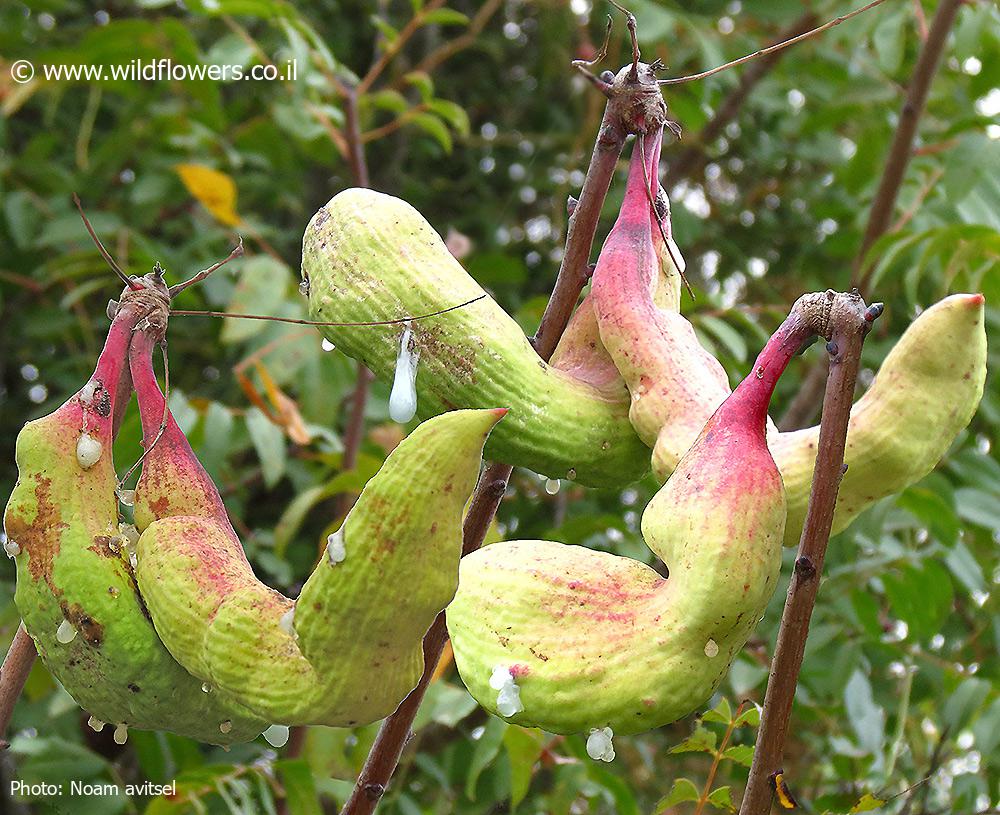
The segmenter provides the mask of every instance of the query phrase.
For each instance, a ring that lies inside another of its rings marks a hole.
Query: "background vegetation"
[[[532,332],[551,287],[564,237],[566,196],[578,192],[604,101],[568,68],[571,58],[591,55],[603,34],[606,7],[583,0],[453,2],[224,0],[33,0],[0,5],[0,496],[14,482],[13,440],[22,422],[51,411],[87,379],[106,328],[105,304],[119,289],[84,232],[69,195],[78,191],[98,231],[123,266],[142,274],[158,259],[174,283],[227,254],[237,231],[246,238],[248,255],[181,297],[176,306],[304,317],[297,281],[301,234],[312,212],[352,181],[343,150],[344,112],[336,81],[352,83],[382,54],[388,65],[359,103],[373,187],[408,199],[451,241],[473,275]],[[876,246],[872,292],[888,309],[865,348],[864,385],[916,312],[952,291],[986,292],[993,372],[981,410],[936,472],[898,497],[883,501],[832,541],[798,695],[785,771],[793,792],[812,811],[844,812],[892,797],[887,813],[984,813],[1000,805],[1000,696],[998,692],[1000,493],[1000,392],[995,338],[1000,334],[1000,17],[995,4],[981,0],[962,7],[930,96],[890,234]],[[671,89],[666,98],[686,137],[665,150],[675,229],[698,299],[684,304],[704,340],[738,378],[793,299],[806,290],[846,287],[932,1],[895,0],[788,52],[740,102],[736,118],[708,140],[698,136],[747,67]],[[314,330],[270,323],[175,316],[170,329],[172,408],[224,495],[260,578],[294,594],[336,517],[336,496],[364,484],[401,433],[387,418],[387,385],[377,382],[367,408],[367,433],[355,471],[340,472],[341,435],[355,367],[337,351],[324,352]],[[718,746],[742,699],[761,700],[785,585],[705,716],[617,742],[614,764],[588,761],[582,741],[509,726],[477,709],[450,667],[433,685],[383,813],[689,813],[710,776],[739,800],[754,734],[755,710],[748,704],[723,753]],[[349,791],[376,729],[310,729],[301,756],[257,742],[224,752],[166,734],[132,732],[124,749],[88,730],[74,701],[37,664],[14,717],[10,750],[1,758],[4,811],[138,812],[333,812]],[[662,57],[672,76],[706,68],[758,48],[811,10],[819,21],[847,10],[843,0],[632,1],[645,58]],[[637,525],[652,482],[609,493],[564,487],[552,495],[536,475],[519,470],[499,513],[500,533],[585,544],[648,560]],[[50,63],[126,63],[135,58],[243,65],[298,60],[295,82],[12,82],[6,67],[20,57]],[[176,779],[178,798],[10,800],[7,781]],[[12,563],[0,563],[0,636],[7,643],[16,628]],[[775,414],[780,416],[820,351],[812,351],[781,384]],[[133,411],[115,449],[121,466],[139,456],[139,423]],[[623,26],[617,25],[608,68],[624,62]],[[606,207],[605,234],[623,190],[620,175]],[[726,809],[729,794],[716,791],[706,808]]]

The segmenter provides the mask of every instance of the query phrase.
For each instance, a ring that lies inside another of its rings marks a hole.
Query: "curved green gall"
[[[266,724],[253,718],[239,719],[240,709],[201,691],[201,682],[180,667],[159,640],[140,599],[127,552],[128,531],[119,524],[116,475],[112,457],[115,418],[127,405],[130,389],[123,375],[129,341],[137,323],[149,314],[149,289],[136,293],[126,290],[93,375],[85,386],[52,414],[26,424],[17,437],[16,454],[19,478],[3,516],[9,552],[16,552],[17,580],[15,603],[46,667],[82,707],[91,713],[93,726],[114,725],[116,741],[124,742],[128,727],[171,731],[207,742],[226,744],[255,737]],[[237,724],[226,734],[210,723],[228,718]]]
[[[507,407],[510,413],[488,442],[486,456],[557,478],[569,478],[585,485],[616,488],[642,477],[649,468],[649,450],[637,437],[627,418],[628,395],[617,378],[602,386],[542,362],[516,322],[489,296],[473,303],[438,316],[411,322],[412,347],[419,355],[416,374],[417,416],[424,418],[459,408]],[[486,294],[450,254],[440,237],[413,207],[396,198],[366,189],[349,189],[337,195],[314,216],[304,234],[302,271],[308,285],[311,318],[324,321],[372,322],[433,313]],[[322,328],[324,335],[337,347],[391,382],[405,327],[399,324],[387,326]]]
[[[379,473],[370,480],[339,531],[331,535],[324,555],[294,603],[256,579],[215,489],[168,412],[166,428],[156,445],[150,446],[136,494],[136,513],[147,525],[137,543],[137,580],[158,633],[176,659],[221,697],[240,703],[267,721],[284,725],[319,724],[344,727],[366,724],[389,715],[416,684],[423,669],[422,638],[436,616],[452,598],[457,587],[463,510],[479,475],[483,445],[504,409],[453,411],[422,423],[390,454]],[[152,373],[147,346],[133,342],[132,369],[147,439],[151,442],[159,430],[164,400]]]

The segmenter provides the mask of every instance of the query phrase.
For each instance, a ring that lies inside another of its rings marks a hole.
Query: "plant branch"
[[[37,655],[34,643],[21,622],[12,640],[11,644],[0,668],[0,749],[6,749],[9,745],[6,739],[6,734],[16,702],[20,695]]]
[[[879,187],[874,197],[867,226],[854,266],[853,284],[864,292],[874,267],[867,257],[872,246],[888,230],[906,169],[912,156],[914,142],[919,121],[925,109],[930,87],[939,66],[949,32],[964,0],[940,0],[928,33],[913,72],[892,144],[890,148]]]
[[[534,347],[543,361],[550,359],[588,278],[587,269],[598,221],[616,164],[628,134],[650,131],[664,123],[666,112],[653,70],[639,62],[635,81],[626,75],[609,86],[609,100],[578,203],[570,219],[563,259],[553,290],[533,340]],[[435,670],[448,637],[443,610],[429,629],[423,640],[424,671],[417,685],[394,712],[382,724],[342,815],[371,815],[383,795],[411,733],[412,724]],[[512,466],[490,461],[485,467],[472,497],[463,528],[463,557],[480,547],[506,489]]]
[[[879,303],[866,308],[859,294],[835,294],[831,313],[829,339],[830,371],[827,381],[814,475],[806,519],[777,637],[753,760],[739,815],[765,815],[770,812],[775,774],[780,771],[795,691],[805,649],[810,619],[816,598],[843,470],[847,428],[864,337],[882,309]]]

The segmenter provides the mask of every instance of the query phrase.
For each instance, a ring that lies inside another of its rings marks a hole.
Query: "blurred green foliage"
[[[407,199],[467,253],[465,265],[531,331],[554,279],[565,229],[565,197],[579,189],[603,105],[568,62],[592,54],[603,36],[605,7],[584,0],[413,2],[238,0],[30,0],[0,6],[0,495],[13,486],[13,440],[22,422],[50,411],[87,379],[106,327],[105,304],[118,288],[83,229],[69,196],[78,191],[99,234],[122,265],[139,274],[159,260],[174,283],[225,255],[240,231],[248,254],[182,296],[176,306],[298,317],[305,312],[296,288],[300,236],[312,212],[353,180],[343,149],[345,118],[337,83],[352,83],[383,55],[387,66],[358,101],[372,186]],[[986,396],[979,413],[934,474],[867,512],[832,542],[794,713],[784,778],[810,811],[931,813],[982,813],[1000,803],[1000,697],[998,693],[1000,493],[998,354],[992,346]],[[665,151],[675,230],[699,299],[684,303],[702,338],[736,379],[793,299],[805,291],[846,285],[932,3],[897,0],[789,51],[745,98],[734,121],[707,142],[697,135],[737,84],[742,68],[668,90],[667,99],[686,136]],[[341,435],[355,367],[310,329],[271,323],[177,316],[170,329],[172,407],[223,493],[259,576],[294,595],[335,518],[335,496],[359,488],[377,469],[397,433],[387,421],[387,383],[377,383],[367,411],[369,432],[356,470],[340,472]],[[564,738],[506,725],[477,709],[452,670],[432,686],[382,811],[386,813],[682,813],[728,809],[741,795],[756,720],[742,699],[761,700],[785,585],[705,716],[618,742],[610,766],[587,760],[583,736]],[[344,802],[376,729],[311,729],[300,758],[255,742],[222,753],[167,734],[132,732],[125,750],[84,727],[86,717],[38,665],[14,714],[11,749],[1,759],[5,812],[274,812],[282,799],[292,813],[330,812]],[[888,309],[865,349],[864,384],[915,313],[950,291],[985,291],[991,338],[1000,324],[1000,13],[981,0],[963,6],[945,52],[889,234],[874,247],[874,294]],[[661,56],[673,75],[697,71],[759,48],[805,12],[799,0],[632,0],[645,59]],[[505,536],[557,538],[649,560],[637,520],[655,485],[649,482],[606,493],[566,487],[551,496],[536,475],[518,471],[498,517]],[[125,64],[134,59],[210,64],[298,66],[295,81],[43,81],[42,64]],[[177,778],[177,797],[10,798],[8,781],[160,783]],[[183,183],[177,165],[203,165],[232,179],[236,200],[220,204]],[[139,456],[139,425],[133,411],[115,448],[121,468]],[[781,383],[775,416],[785,408],[818,352],[811,352]],[[671,163],[689,147],[701,160],[684,178],[671,175]],[[18,85],[8,70],[20,58],[35,63],[36,81]],[[8,599],[0,609],[0,633],[9,640],[18,618]],[[628,52],[618,24],[607,65],[616,67]],[[847,11],[841,1],[809,4],[819,20]],[[623,194],[620,177],[609,197],[602,237]],[[14,568],[4,563],[0,581],[12,597]]]

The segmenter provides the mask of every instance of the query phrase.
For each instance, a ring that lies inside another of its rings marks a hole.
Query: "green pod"
[[[183,669],[171,656],[157,636],[140,597],[128,555],[126,538],[119,526],[117,479],[112,459],[114,417],[128,399],[129,390],[121,387],[129,342],[136,324],[149,313],[148,304],[126,290],[94,373],[86,386],[52,414],[26,424],[16,439],[16,459],[19,477],[4,514],[8,553],[14,554],[17,568],[15,603],[45,665],[79,704],[93,715],[92,726],[116,725],[115,739],[123,741],[128,727],[171,731],[207,742],[223,744],[246,740],[259,734],[266,724],[237,706],[203,692],[200,681]],[[217,721],[232,720],[230,732],[219,732]]]
[[[412,323],[413,344],[419,356],[416,380],[417,414],[424,418],[459,408],[508,407],[508,416],[489,439],[486,456],[557,478],[568,478],[589,486],[618,488],[643,476],[649,468],[649,450],[637,437],[628,420],[628,396],[617,380],[602,388],[546,364],[535,352],[520,327],[492,298],[486,296],[470,305]],[[309,287],[310,313],[315,320],[343,322],[374,322],[432,313],[486,294],[451,255],[436,232],[417,211],[404,201],[367,189],[349,189],[337,195],[313,217],[304,235],[302,270]],[[322,332],[340,349],[386,379],[392,379],[404,329],[403,325],[367,327],[323,327]]]
[[[137,493],[137,515],[150,522],[137,542],[137,581],[158,634],[177,660],[212,688],[212,694],[242,704],[267,721],[285,725],[316,724],[352,727],[387,717],[416,684],[423,670],[422,638],[436,616],[452,598],[457,586],[464,508],[479,475],[483,445],[504,409],[452,411],[423,423],[389,455],[379,473],[368,482],[340,530],[329,538],[327,551],[294,602],[257,580],[229,523],[222,502],[169,413],[165,432],[147,455]],[[156,437],[164,402],[149,365],[148,349],[133,342],[133,373],[147,439]]]

